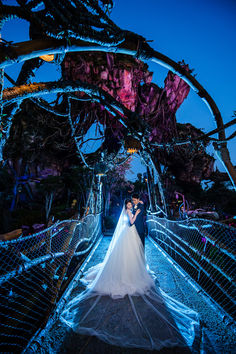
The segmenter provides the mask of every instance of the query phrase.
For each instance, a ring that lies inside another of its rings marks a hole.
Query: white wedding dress
[[[199,317],[196,312],[164,293],[155,283],[153,274],[149,273],[146,267],[143,244],[140,239],[135,226],[129,226],[128,218],[123,208],[120,218],[103,262],[89,269],[82,280],[87,286],[86,290],[68,303],[60,318],[77,333],[96,336],[102,340],[113,345],[128,347],[137,347],[152,350],[159,350],[164,347],[189,347],[191,352],[195,352],[194,345],[200,332]]]

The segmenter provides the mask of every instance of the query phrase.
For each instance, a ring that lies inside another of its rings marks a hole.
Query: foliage
[[[53,200],[55,195],[61,191],[62,191],[63,187],[64,187],[63,182],[60,176],[49,176],[45,179],[41,180],[39,184],[37,184],[37,189],[39,193],[39,194],[43,196],[45,200],[45,216],[47,222],[48,220],[51,209]]]
[[[134,188],[134,192],[139,194],[145,192],[146,192],[147,188],[147,182],[145,180],[145,176],[144,176],[140,173],[138,173],[137,176],[137,178],[135,182],[133,182]]]
[[[60,177],[62,176],[49,176],[45,179],[41,180],[39,184],[37,184],[37,188],[39,193],[42,195],[46,195],[52,192],[55,193],[56,193],[61,189],[64,187],[62,178]]]
[[[17,159],[21,159],[30,165],[39,165],[42,170],[42,164],[50,166],[50,164],[57,163],[62,166],[68,161],[68,156],[70,156],[69,160],[72,161],[76,159],[75,148],[74,142],[71,138],[71,132],[69,124],[65,117],[56,117],[52,114],[48,114],[47,112],[41,109],[31,101],[27,101],[21,104],[21,111],[15,115],[12,126],[9,139],[4,150],[4,155],[6,159],[16,160]]]
[[[51,214],[54,218],[54,220],[63,220],[68,219],[74,216],[75,214],[75,210],[70,208],[64,203],[61,200],[60,204],[56,205],[52,205]]]
[[[131,183],[126,179],[125,174],[130,168],[130,160],[127,160],[125,163],[119,166],[114,168],[108,172],[106,178],[105,183],[108,187],[112,193],[117,194],[115,193],[122,194],[127,194],[128,191],[132,191],[133,189],[132,183]]]
[[[91,172],[89,169],[82,165],[83,166],[73,166],[69,169],[65,169],[62,174],[61,177],[66,188],[72,193],[78,194],[80,193],[84,194],[86,193],[86,189],[90,187],[91,181]]]
[[[113,219],[115,218],[111,216],[105,216],[104,219],[104,226],[106,230],[113,229],[115,228],[117,220]]]
[[[41,181],[37,186],[38,192],[34,199],[45,199],[46,218],[47,220],[53,202],[65,200],[65,209],[69,208],[71,197],[76,199],[81,208],[85,203],[87,191],[92,180],[90,171],[79,167],[90,162],[93,167],[99,164],[111,166],[122,145],[128,146],[130,129],[140,134],[140,140],[136,141],[138,149],[142,149],[144,141],[152,150],[152,157],[157,170],[161,162],[166,168],[168,173],[175,177],[177,185],[182,186],[186,193],[204,201],[204,193],[199,186],[202,179],[210,177],[213,170],[214,159],[206,153],[207,140],[202,144],[198,143],[174,147],[175,141],[183,139],[193,139],[202,135],[202,132],[189,124],[177,124],[175,115],[177,110],[188,95],[190,87],[181,77],[169,71],[162,89],[152,82],[152,74],[144,62],[128,55],[95,52],[83,53],[79,52],[58,57],[54,60],[61,65],[62,77],[59,83],[64,84],[63,91],[51,105],[41,99],[35,99],[31,85],[29,85],[29,100],[21,102],[20,90],[25,92],[25,84],[30,82],[34,74],[34,70],[40,67],[44,62],[39,58],[28,60],[24,63],[15,87],[5,91],[6,97],[12,89],[21,104],[6,106],[7,119],[15,114],[9,141],[4,152],[5,158],[12,160],[23,160]],[[114,5],[112,0],[93,1],[93,0],[75,2],[72,7],[70,1],[54,0],[49,1],[43,0],[27,1],[17,0],[18,6],[1,5],[1,24],[12,17],[27,20],[30,25],[30,38],[43,40],[47,38],[63,39],[68,45],[73,37],[103,45],[118,46],[126,37],[127,33],[114,24],[107,15],[107,11]],[[124,164],[108,172],[104,185],[105,195],[112,193],[118,204],[135,189],[139,193],[146,190],[146,184],[140,175],[133,185],[124,178],[128,165]],[[94,123],[104,125],[104,140],[99,150],[94,153],[82,154],[80,149],[84,142],[83,137]],[[66,94],[65,92],[73,83],[76,90],[78,81],[95,86],[94,90],[106,97],[100,101],[86,91]],[[141,58],[144,53],[148,56],[151,52],[145,39],[129,32],[132,44],[138,43],[137,58]],[[126,108],[119,117],[114,117],[106,106],[107,94]],[[39,172],[53,165],[57,171],[57,176],[51,176],[42,179]],[[193,71],[182,61],[179,72],[186,74]],[[9,55],[6,43],[1,42],[3,53]],[[166,191],[174,192],[169,178],[169,186],[166,180]],[[58,83],[42,83],[47,90]],[[126,119],[127,128],[121,123],[122,119]],[[37,83],[38,91],[42,93],[40,83]],[[10,192],[6,189],[5,196],[10,196]],[[171,146],[163,147],[164,143],[170,143]],[[156,147],[158,142],[163,148]]]
[[[204,200],[206,204],[215,204],[217,209],[221,215],[222,219],[224,216],[226,214],[236,215],[236,191],[229,189],[225,186],[223,182],[215,182],[208,190],[204,192]]]
[[[73,166],[70,168],[64,170],[61,176],[65,187],[66,199],[65,197],[66,203],[66,208],[71,207],[70,203],[75,199],[77,203],[76,210],[80,215],[83,215],[86,202],[87,198],[88,191],[91,185],[92,181],[92,171],[82,165],[83,166]],[[74,212],[75,214],[75,209]]]
[[[104,179],[104,186],[103,191],[104,189],[105,211],[105,215],[109,214],[113,214],[113,216],[117,214],[117,209],[119,209],[123,204],[124,199],[129,195],[130,196],[133,190],[133,184],[126,179],[125,174],[130,168],[131,159],[128,159],[126,162],[109,171]]]
[[[22,225],[31,226],[34,224],[44,224],[45,222],[45,218],[42,212],[40,205],[35,204],[33,210],[32,210],[28,208],[22,208],[18,209],[13,212],[12,213],[12,220],[11,227],[12,229],[16,229],[20,227],[22,227]]]
[[[1,204],[5,204],[5,207],[7,202],[7,201],[11,200],[13,194],[14,180],[14,179],[6,167],[2,167],[1,169],[0,167],[0,196],[1,194],[0,202]]]
[[[0,216],[1,214],[0,223],[0,233],[8,232],[10,228],[12,231],[12,218],[11,214],[9,210],[13,196],[14,179],[6,167],[1,167],[0,170]]]
[[[190,208],[195,209],[200,208],[212,211],[215,209],[219,215],[220,219],[224,219],[226,215],[236,215],[236,192],[226,187],[224,182],[217,181],[212,184],[211,188],[207,189],[203,189],[201,185],[196,183],[179,182],[179,180],[177,185],[176,181],[172,181],[172,193],[170,196],[169,201],[171,202],[175,201],[175,196],[174,191],[176,190],[181,193],[185,195],[185,197],[190,204]],[[192,206],[191,204],[194,203]]]

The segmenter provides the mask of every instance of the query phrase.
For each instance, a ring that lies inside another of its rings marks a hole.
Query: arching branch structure
[[[174,61],[162,54],[154,50],[149,46],[144,38],[136,34],[120,29],[107,15],[103,9],[114,6],[112,0],[101,1],[91,0],[84,1],[80,0],[67,1],[61,0],[30,0],[26,3],[22,0],[17,0],[18,6],[0,5],[0,26],[2,27],[5,22],[14,17],[28,21],[30,25],[30,35],[31,41],[15,44],[4,42],[0,56],[0,70],[17,62],[24,62],[23,68],[16,85],[27,83],[32,71],[41,65],[38,57],[47,54],[55,54],[63,56],[68,52],[100,51],[127,54],[139,59],[149,59],[167,68],[184,80],[202,99],[207,105],[216,122],[219,139],[214,145],[215,149],[222,161],[234,186],[236,182],[236,173],[232,165],[227,147],[223,121],[220,113],[213,99],[184,66]],[[143,120],[119,105],[102,91],[98,91],[94,88],[82,85],[78,82],[74,83],[65,82],[64,84],[49,83],[45,84],[36,84],[5,91],[3,104],[11,104],[6,110],[8,114],[7,126],[3,132],[2,147],[9,135],[11,120],[20,103],[26,98],[32,98],[48,92],[68,92],[75,91],[76,86],[82,87],[88,95],[108,109],[133,135],[140,139],[143,147],[151,157],[153,150],[161,145],[167,148],[187,143],[184,141],[162,141],[154,140],[151,147],[148,139],[148,127]],[[47,111],[51,108],[37,100],[37,104]],[[162,196],[162,189],[158,176],[157,181]],[[69,106],[68,109],[68,119],[72,123]],[[72,135],[76,131],[71,123]],[[202,135],[202,141],[206,140],[206,136]],[[70,106],[70,99],[67,104]]]
[[[217,151],[221,158],[225,166],[229,176],[234,186],[236,185],[236,173],[231,161],[227,147],[223,121],[219,110],[213,99],[197,80],[185,69],[179,64],[175,62],[166,56],[154,50],[146,43],[145,39],[131,32],[126,32],[125,40],[120,44],[116,46],[102,46],[92,43],[85,42],[80,40],[70,40],[70,42],[63,40],[46,39],[44,40],[31,40],[33,41],[19,43],[4,49],[0,55],[0,69],[11,65],[17,62],[20,62],[35,58],[45,54],[52,54],[70,52],[98,51],[119,53],[123,54],[127,54],[140,59],[149,59],[165,67],[175,73],[188,83],[191,87],[207,105],[214,119],[219,130],[219,143],[217,143]]]
[[[154,148],[151,148],[149,141],[149,133],[150,133],[148,125],[135,113],[128,109],[122,104],[116,101],[113,97],[103,90],[94,85],[89,84],[78,81],[72,81],[68,82],[64,81],[62,82],[51,82],[32,84],[24,85],[17,87],[6,89],[3,95],[3,104],[6,106],[20,101],[21,102],[27,99],[51,93],[61,93],[82,92],[87,94],[93,101],[97,101],[113,115],[115,119],[119,120],[129,133],[130,133],[140,141],[143,151],[145,151],[145,163],[151,165],[151,168],[155,170],[153,173],[155,174],[154,179],[154,183],[157,183],[159,188],[164,210],[167,213],[165,197],[158,172],[156,170],[151,157]],[[105,168],[109,170],[109,165]]]
[[[60,93],[83,92],[92,98],[93,101],[97,101],[105,107],[112,115],[117,116],[119,113],[119,119],[124,126],[129,128],[132,133],[140,139],[140,135],[148,137],[148,126],[143,120],[139,119],[137,114],[131,111],[122,104],[114,99],[113,97],[103,90],[94,85],[93,85],[79,81],[69,81],[71,82],[63,81],[59,81],[55,82],[48,82],[29,84],[11,88],[4,90],[3,97],[3,107],[13,103],[20,102],[26,99],[31,98],[39,97],[51,93]],[[126,120],[125,117],[129,117],[129,120]]]
[[[77,80],[78,81],[69,81],[49,82],[24,85],[7,89],[4,91],[3,100],[3,106],[11,105],[17,102],[18,104],[29,98],[34,101],[36,97],[52,93],[65,93],[70,94],[74,92],[83,92],[89,97],[91,101],[97,102],[107,109],[113,116],[117,120],[123,125],[130,134],[135,137],[141,142],[142,148],[141,155],[145,162],[151,172],[151,176],[154,184],[153,184],[151,189],[154,190],[154,185],[158,186],[160,195],[161,203],[164,212],[167,216],[168,212],[161,180],[158,172],[154,165],[152,157],[154,154],[154,149],[149,142],[150,127],[135,113],[126,108],[124,105],[117,101],[108,93],[94,85],[82,82]],[[101,151],[97,151],[91,155],[97,155],[99,161],[99,156],[101,155]],[[158,205],[156,198],[152,206]],[[109,170],[109,164],[108,163],[105,170]],[[85,159],[84,163],[88,166]],[[60,112],[57,113],[60,117]]]
[[[94,85],[89,84],[78,81],[62,81],[57,82],[47,82],[24,85],[17,87],[15,87],[4,90],[3,97],[3,106],[10,105],[20,101],[21,102],[27,99],[33,98],[51,93],[61,93],[82,92],[91,97],[92,101],[98,102],[112,114],[115,119],[119,120],[124,127],[131,133],[140,140],[143,147],[151,149],[150,148],[148,140],[149,127],[143,120],[139,119],[137,114],[131,111],[122,104],[114,99],[113,97],[103,90]]]

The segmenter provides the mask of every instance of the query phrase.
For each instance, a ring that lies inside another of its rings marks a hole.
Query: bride
[[[133,216],[131,200],[126,200],[110,244],[103,262],[89,269],[85,274],[82,281],[87,286],[85,291],[69,301],[60,318],[77,333],[96,336],[100,339],[110,344],[119,346],[144,348],[150,350],[159,350],[164,347],[181,347],[190,348],[191,352],[195,352],[194,345],[200,327],[198,314],[194,311],[166,294],[156,284],[154,274],[147,271],[143,245],[134,224],[136,218],[140,211],[139,208]]]

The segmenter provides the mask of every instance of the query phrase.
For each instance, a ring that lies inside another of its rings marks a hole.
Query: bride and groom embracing
[[[154,273],[148,270],[144,252],[144,205],[137,195],[133,195],[132,200],[125,200],[123,208],[112,238],[105,256],[103,262],[89,269],[81,280],[86,286],[86,290],[72,299],[66,306],[61,316],[62,320],[77,333],[87,335],[93,335],[110,344],[125,347],[133,347],[151,350],[159,350],[165,347],[183,347],[190,352],[195,352],[193,348],[200,325],[199,317],[196,312],[168,295],[157,285],[157,279]]]
[[[126,205],[127,213],[129,216],[131,227],[133,223],[134,224],[141,240],[144,247],[145,243],[145,225],[144,214],[145,210],[143,201],[140,198],[138,194],[133,194],[132,196],[132,200],[128,199],[126,199],[125,204]],[[132,216],[130,212],[130,210],[132,212]]]

